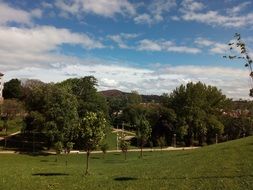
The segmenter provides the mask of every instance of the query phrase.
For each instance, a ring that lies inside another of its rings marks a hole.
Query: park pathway
[[[17,131],[17,132],[7,135],[9,136],[0,137],[0,141],[4,140],[5,138],[9,138],[10,137],[21,133],[21,131]]]
[[[141,151],[146,152],[151,152],[168,151],[178,151],[191,150],[196,149],[201,147],[167,147],[162,149],[158,148],[152,148],[154,149],[149,148],[145,148]],[[4,151],[0,151],[0,154],[18,154],[21,152],[16,151],[2,150]],[[71,151],[70,154],[86,154],[86,152],[84,151],[73,150],[75,151]],[[107,153],[118,153],[123,152],[120,150],[108,150]],[[139,152],[142,150],[138,149],[129,149],[128,152]],[[43,151],[43,153],[53,154],[57,154],[55,152],[51,151]],[[92,151],[91,154],[98,154],[103,153],[102,151]]]

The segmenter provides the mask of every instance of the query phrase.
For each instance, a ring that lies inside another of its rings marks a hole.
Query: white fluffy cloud
[[[177,45],[175,44],[171,41],[163,41],[165,40],[157,41],[153,41],[148,39],[144,39],[140,41],[139,41],[138,45],[137,50],[142,51],[161,51],[170,52],[183,53],[187,53],[196,54],[201,52],[201,50],[197,48],[184,46]]]
[[[138,14],[134,19],[135,23],[138,24],[149,24],[149,25],[157,23],[163,21],[165,13],[167,13],[171,11],[171,9],[177,6],[176,0],[155,0],[157,1],[152,1],[151,4],[149,4],[147,8],[147,12],[145,13]]]
[[[236,15],[242,11],[246,8],[252,3],[248,1],[246,2],[245,2],[238,4],[238,5],[231,8],[229,8],[227,9],[227,13],[231,15]]]
[[[32,24],[32,19],[36,17],[41,17],[42,13],[41,10],[37,9],[35,9],[30,12],[29,12],[11,7],[6,3],[0,1],[0,25],[5,25],[9,23],[17,23],[21,24],[30,25]]]
[[[134,39],[135,38],[139,36],[138,34],[132,33],[119,33],[121,34],[112,35],[108,35],[107,37],[118,45],[118,47],[122,48],[123,49],[131,49],[133,48],[128,45],[127,44],[126,40]]]
[[[195,44],[199,45],[201,47],[207,47],[209,52],[212,53],[217,54],[221,54],[225,55],[229,50],[229,46],[227,44],[214,41],[204,38],[198,38],[195,40]]]
[[[64,44],[75,45],[79,45],[83,48],[87,49],[98,48],[102,48],[104,47],[102,43],[92,38],[85,34],[81,33],[74,33],[67,29],[62,29],[56,28],[52,26],[41,26],[43,27],[27,28],[4,27],[0,27],[0,51],[1,63],[0,68],[1,70],[20,68],[29,65],[42,65],[46,67],[51,63],[61,62],[64,60],[75,59],[63,55],[59,53],[60,46]]]
[[[246,3],[239,4],[237,8],[233,7],[227,15],[219,13],[218,11],[209,10],[205,11],[205,7],[203,3],[198,1],[192,0],[184,0],[181,5],[182,5],[181,9],[180,10],[182,13],[181,18],[186,21],[194,21],[215,26],[227,27],[232,28],[247,27],[251,27],[253,23],[253,13],[249,13],[241,15],[237,14],[249,4],[248,2]]]
[[[73,0],[69,1],[65,0],[57,0],[55,4],[55,6],[59,8],[62,11],[68,14],[70,14],[76,16],[83,16],[83,14],[87,14],[89,13],[94,14],[105,17],[112,17],[117,14],[126,15],[133,15],[137,12],[135,12],[135,8],[131,3],[126,0],[95,0],[97,1],[91,0]]]
[[[78,77],[92,75],[98,79],[99,85],[99,90],[116,89],[129,92],[132,90],[137,90],[143,94],[156,94],[169,93],[181,84],[185,84],[189,82],[196,82],[200,81],[210,85],[214,85],[221,89],[228,97],[237,99],[242,98],[248,98],[249,89],[250,87],[248,81],[249,78],[247,70],[223,67],[201,67],[192,65],[170,66],[164,66],[155,70],[124,66],[120,66],[116,64],[103,64],[104,60],[97,60],[92,64],[88,64],[84,62],[77,64],[66,65],[60,68],[50,69],[50,70],[39,68],[24,68],[19,70],[6,72],[7,80],[14,77],[29,78],[38,78],[46,82],[57,81],[61,81],[70,77]]]

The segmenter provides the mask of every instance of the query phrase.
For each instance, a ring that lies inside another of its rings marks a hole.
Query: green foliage
[[[142,98],[141,97],[137,91],[132,91],[128,96],[128,103],[131,104],[138,104],[142,102]]]
[[[97,84],[97,80],[92,76],[86,76],[88,77],[78,78],[68,79],[62,82],[57,84],[59,86],[65,89],[76,97],[78,102],[77,106],[78,112],[79,117],[81,118],[85,116],[86,112],[103,112],[107,117],[108,110],[106,100],[103,96],[98,93],[96,88]]]
[[[130,145],[130,143],[128,141],[122,140],[120,142],[120,147],[123,153],[124,151],[124,153],[127,152]]]
[[[91,151],[95,150],[98,146],[103,140],[105,136],[106,130],[106,120],[103,115],[102,113],[87,112],[84,118],[81,120],[80,125],[78,131],[78,141],[82,146],[82,147],[86,152],[87,156],[86,161],[86,170],[85,174],[87,175],[88,174],[89,160],[89,156]]]
[[[29,95],[26,100],[26,105],[29,111],[29,113],[25,119],[26,124],[24,130],[32,131],[36,131],[45,133],[48,137],[51,144],[53,144],[57,142],[61,142],[65,148],[67,143],[72,141],[76,138],[77,134],[77,128],[79,119],[77,109],[77,101],[74,95],[70,94],[64,89],[57,86],[53,84],[43,84],[30,89]]]
[[[137,127],[136,135],[137,139],[139,142],[139,143],[141,150],[141,156],[140,154],[141,158],[143,156],[142,151],[143,147],[146,143],[149,138],[150,138],[152,130],[151,126],[149,122],[143,114],[139,119],[137,123],[136,129]]]
[[[139,119],[137,123],[137,127],[136,125],[137,129],[136,134],[138,138],[142,141],[146,141],[150,136],[152,131],[151,126],[145,116],[142,115]]]
[[[66,145],[66,149],[65,150],[67,154],[68,152],[68,155],[73,148],[74,144],[73,142],[67,142]]]
[[[17,79],[11,79],[11,80],[5,83],[4,86],[3,93],[3,97],[6,99],[20,99],[22,95],[22,92],[21,81]]]
[[[106,143],[104,143],[100,145],[100,147],[101,151],[105,154],[109,148],[109,145]]]
[[[162,151],[162,149],[166,144],[166,140],[164,136],[162,136],[158,138],[157,141],[160,148]]]
[[[110,118],[114,126],[116,126],[120,124],[122,119],[120,114],[122,110],[125,109],[125,108],[127,104],[127,100],[126,96],[121,96],[117,97],[109,97],[107,98],[108,110]]]
[[[199,82],[195,84],[193,83],[188,83],[186,86],[182,85],[172,92],[171,96],[164,96],[163,105],[175,110],[177,117],[177,132],[179,133],[183,132],[185,136],[184,137],[187,145],[191,145],[194,137],[198,138],[201,145],[207,136],[210,140],[210,138],[214,138],[216,133],[220,135],[223,131],[223,125],[219,120],[217,116],[221,115],[221,110],[227,109],[226,108],[229,103],[229,100],[216,87],[208,86]],[[178,134],[178,136],[182,138],[183,134]],[[187,130],[187,134],[185,135],[185,130]]]
[[[83,149],[88,152],[95,150],[100,143],[101,145],[102,140],[105,138],[106,126],[106,121],[102,113],[87,112],[85,116],[81,121],[78,131],[78,137],[79,143],[80,141],[83,146]]]
[[[55,151],[56,149],[56,154],[61,154],[61,153],[63,150],[63,146],[62,142],[59,141],[54,144]]]
[[[129,149],[130,143],[129,142],[124,140],[123,138],[120,142],[120,148],[121,150],[124,154],[125,161],[127,157],[126,157],[128,149]]]

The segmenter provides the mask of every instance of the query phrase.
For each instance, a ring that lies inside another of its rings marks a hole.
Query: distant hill
[[[110,90],[100,91],[101,94],[106,97],[114,97],[123,96],[129,94],[129,93],[124,92],[114,89]]]
[[[108,98],[113,97],[118,97],[127,96],[131,93],[126,92],[122,92],[122,91],[115,89],[110,90],[100,91],[100,92],[104,97]],[[157,95],[141,95],[143,103],[144,102],[160,102],[160,100],[161,96]]]

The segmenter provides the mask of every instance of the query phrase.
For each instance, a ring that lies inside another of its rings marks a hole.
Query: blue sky
[[[94,75],[98,80],[98,90],[115,89],[126,91],[136,90],[144,94],[156,94],[169,93],[178,86],[191,81],[195,82],[201,81],[209,85],[214,85],[221,89],[230,98],[248,98],[248,93],[251,86],[248,75],[249,74],[242,61],[230,61],[222,58],[222,56],[229,53],[227,43],[232,40],[235,32],[239,32],[242,36],[247,45],[249,52],[253,52],[253,38],[252,34],[253,28],[253,2],[237,0],[212,1],[190,0],[150,0],[142,1],[120,0],[52,0],[48,1],[10,0],[0,0],[0,71],[5,74],[5,81],[14,78],[35,78],[47,82],[57,82],[67,78]]]

